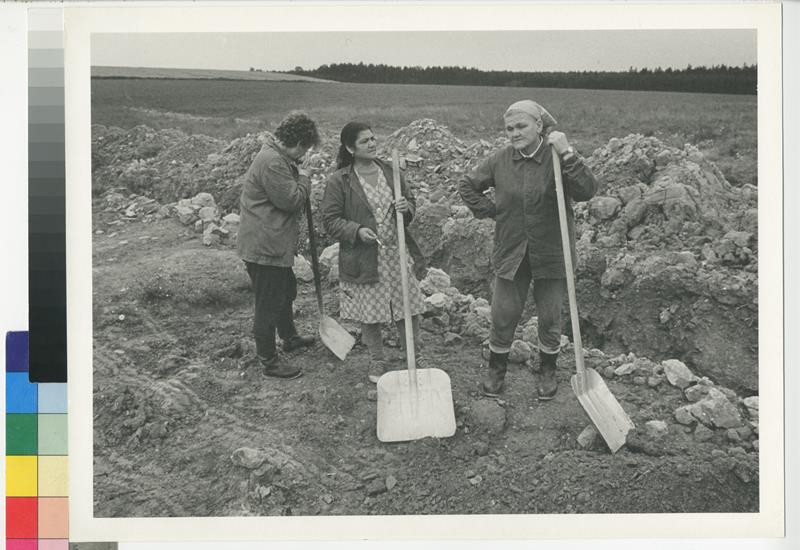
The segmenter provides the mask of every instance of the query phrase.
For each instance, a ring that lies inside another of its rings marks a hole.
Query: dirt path
[[[758,510],[758,452],[727,440],[723,431],[702,443],[672,418],[672,412],[685,401],[679,389],[663,385],[653,388],[615,379],[607,383],[639,427],[653,418],[666,421],[670,434],[658,440],[638,436],[613,457],[599,445],[584,451],[575,440],[589,422],[568,386],[573,357],[568,351],[559,359],[561,388],[555,400],[544,405],[535,399],[535,373],[520,365],[511,365],[507,390],[501,400],[482,399],[475,390],[481,374],[480,347],[470,342],[446,348],[439,335],[423,334],[430,359],[451,375],[458,427],[455,437],[386,445],[378,442],[375,433],[376,406],[366,374],[366,351],[359,344],[344,364],[319,345],[290,359],[303,366],[306,376],[289,382],[268,379],[259,372],[250,342],[251,296],[245,270],[231,249],[203,248],[197,235],[172,219],[108,225],[116,216],[96,212],[94,248],[94,388],[95,514],[99,517],[240,515],[705,512],[750,512]],[[317,321],[312,284],[301,285],[296,316],[300,331],[313,332]],[[327,290],[328,311],[335,311],[332,291]]]

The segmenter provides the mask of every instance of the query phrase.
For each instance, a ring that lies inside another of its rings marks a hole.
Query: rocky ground
[[[251,135],[229,142],[173,131],[93,127],[95,510],[97,516],[320,514],[646,512],[738,512],[758,510],[757,244],[756,187],[735,187],[691,144],[677,150],[641,134],[612,139],[596,151],[583,153],[603,184],[598,197],[576,206],[579,257],[578,290],[587,365],[596,368],[637,426],[625,447],[612,456],[591,427],[568,383],[575,362],[568,332],[559,362],[561,389],[555,401],[539,404],[533,395],[537,370],[535,312],[530,304],[515,341],[507,391],[500,399],[481,398],[475,388],[484,368],[480,356],[488,333],[493,221],[475,220],[456,195],[457,178],[504,141],[463,142],[434,120],[424,118],[396,131],[383,143],[383,154],[397,146],[419,202],[414,227],[427,261],[420,269],[429,310],[422,324],[427,355],[451,375],[459,431],[453,438],[384,445],[375,438],[375,391],[366,378],[366,352],[359,343],[344,364],[320,346],[293,357],[307,373],[292,383],[269,380],[260,375],[249,338],[251,311],[249,281],[233,249],[238,225],[237,200],[243,174],[267,134]],[[336,245],[320,232],[327,312],[336,314]],[[313,175],[312,208],[317,208],[334,158],[332,138],[309,161]],[[309,333],[317,326],[312,284],[302,284],[296,305],[298,322]],[[312,280],[307,258],[298,255],[295,269],[302,282]],[[396,334],[386,332],[387,343],[395,346]],[[299,249],[308,254],[305,233]]]

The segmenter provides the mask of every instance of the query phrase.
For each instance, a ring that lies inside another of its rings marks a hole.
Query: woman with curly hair
[[[401,336],[400,341],[405,343],[405,332],[398,239],[395,211],[402,213],[406,226],[411,222],[415,209],[415,200],[401,173],[402,198],[394,202],[392,165],[377,158],[377,141],[369,126],[359,122],[349,122],[341,131],[337,170],[328,178],[321,209],[324,225],[329,235],[339,241],[340,316],[362,322],[362,337],[368,348],[370,359],[368,378],[374,383],[389,368],[385,360],[380,324],[394,321]],[[414,263],[409,255],[407,264],[411,309],[415,345],[419,350],[419,314],[424,312],[423,296],[413,270]],[[411,236],[406,232],[406,244],[411,254],[419,257],[419,249]]]
[[[282,120],[275,131],[275,139],[268,139],[254,159],[245,176],[240,201],[240,227],[237,246],[240,258],[244,261],[254,289],[255,299],[254,332],[257,354],[267,376],[290,379],[302,376],[301,370],[286,363],[277,354],[275,337],[276,329],[283,342],[283,349],[288,352],[314,344],[314,336],[302,336],[297,333],[293,318],[293,302],[296,297],[296,280],[292,269],[299,235],[299,219],[310,190],[309,174],[299,164],[309,149],[319,143],[320,139],[315,122],[302,112],[292,111]]]

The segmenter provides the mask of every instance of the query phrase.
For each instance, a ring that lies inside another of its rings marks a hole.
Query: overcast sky
[[[614,31],[591,31],[369,32],[289,33],[181,33],[93,34],[91,65],[247,70],[251,67],[279,71],[301,66],[309,70],[323,64],[350,62],[379,63],[401,66],[465,66],[488,70],[547,71],[578,70],[625,70],[632,66],[638,68],[705,66],[721,64],[737,66],[756,63],[756,32],[752,30],[678,30]]]

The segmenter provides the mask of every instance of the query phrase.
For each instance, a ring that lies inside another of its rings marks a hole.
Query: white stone
[[[196,206],[203,207],[215,207],[216,205],[215,201],[213,197],[210,193],[205,192],[201,192],[191,199],[191,204]]]
[[[236,225],[240,224],[240,218],[239,214],[234,213],[230,213],[223,217],[222,220],[228,225]]]
[[[424,302],[434,311],[447,311],[452,309],[453,303],[452,299],[444,293],[438,292],[425,298]]]
[[[721,428],[736,428],[743,425],[741,417],[737,408],[728,398],[724,393],[715,388],[710,388],[708,394],[703,400],[688,406],[690,412],[696,419],[706,425]]]
[[[759,420],[759,396],[752,396],[744,399],[743,402],[747,410],[749,418],[756,422]]]
[[[197,218],[195,212],[192,208],[180,205],[175,208],[175,213],[179,221],[184,225],[189,225],[193,223]]]
[[[338,259],[339,253],[340,243],[337,242],[325,248],[319,258],[320,264],[330,268],[336,263],[338,263]]]
[[[532,317],[525,325],[522,332],[522,339],[536,349],[538,349],[538,317]]]
[[[204,221],[212,221],[216,219],[217,215],[217,211],[216,207],[206,206],[199,209],[197,213],[200,219]]]
[[[522,340],[514,340],[511,347],[508,360],[512,363],[523,363],[530,359],[533,351],[531,345]]]
[[[314,280],[313,270],[311,264],[302,255],[295,255],[293,269],[296,278],[304,282],[310,282]]]
[[[629,375],[633,373],[635,369],[634,363],[625,363],[615,369],[614,374],[617,376],[624,376]]]
[[[451,280],[448,274],[440,269],[436,268],[428,268],[425,276],[420,283],[420,287],[425,294],[429,296],[438,293],[445,293],[450,286],[451,288]]]
[[[662,362],[667,380],[674,386],[684,389],[690,385],[693,382],[697,381],[698,379],[684,363],[676,359],[670,359]]]

